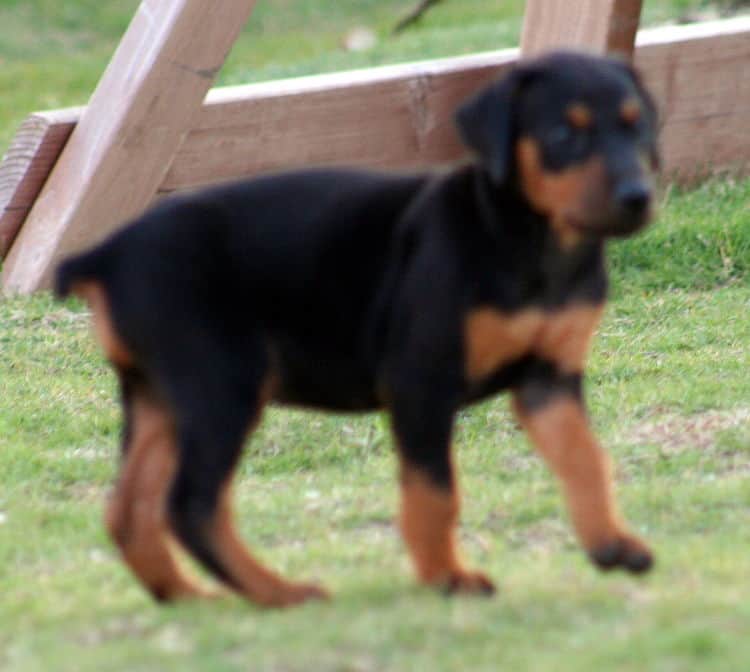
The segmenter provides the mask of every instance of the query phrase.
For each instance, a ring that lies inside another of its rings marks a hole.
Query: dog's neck
[[[550,292],[552,302],[558,293],[570,295],[570,287],[578,285],[579,281],[591,277],[591,270],[595,267],[601,276],[602,287],[592,292],[598,296],[606,291],[606,277],[604,269],[604,240],[599,238],[582,239],[573,245],[563,245],[550,226],[548,217],[534,210],[525,199],[515,176],[511,174],[504,183],[497,185],[479,165],[473,165],[472,178],[482,227],[497,246],[506,249],[511,248],[520,251],[517,256],[509,258],[509,263],[519,263],[518,273],[533,276],[533,283]],[[583,294],[588,295],[589,287],[582,287]]]

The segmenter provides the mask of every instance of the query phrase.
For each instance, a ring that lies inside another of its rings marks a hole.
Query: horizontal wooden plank
[[[159,192],[187,189],[227,179],[270,171],[311,165],[342,164],[395,168],[411,168],[453,161],[464,153],[456,138],[452,120],[455,106],[465,97],[512,65],[519,58],[517,49],[489,53],[211,90],[160,186]],[[661,108],[663,160],[666,176],[687,180],[729,168],[743,172],[750,171],[750,16],[713,22],[640,31],[635,59]],[[30,186],[43,180],[63,143],[79,110],[43,113],[48,127],[31,133],[46,139],[32,159],[29,143],[24,153]],[[32,186],[14,189],[5,186],[4,201],[27,209],[34,194]],[[0,169],[0,187],[12,184],[5,163]],[[10,221],[10,213],[0,210],[1,223]]]
[[[659,104],[662,123],[661,141],[665,176],[681,181],[691,181],[713,173],[729,170],[747,173],[750,168],[750,16],[733,19],[643,32],[639,37],[635,61]]]
[[[4,256],[40,191],[82,112],[83,108],[69,108],[32,114],[23,121],[0,165],[0,257]]]
[[[167,191],[200,185],[233,177],[295,167],[343,163],[385,168],[412,168],[453,160],[461,151],[452,123],[455,107],[471,92],[496,77],[517,59],[517,49],[489,54],[318,76],[210,91],[196,125],[180,148],[161,188]]]

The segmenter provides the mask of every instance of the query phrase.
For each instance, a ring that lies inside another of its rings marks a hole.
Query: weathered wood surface
[[[584,49],[600,53],[617,52],[627,55],[631,54],[639,24],[643,0],[527,0],[520,48],[525,56],[537,54],[548,49],[560,47]]]
[[[750,17],[745,17],[642,32],[638,40],[635,61],[659,104],[662,123],[661,142],[663,150],[663,167],[666,176],[684,182],[729,170],[743,174],[750,173]]]
[[[453,116],[456,106],[471,93],[495,78],[517,60],[517,50],[396,66],[214,90],[209,95],[194,129],[188,134],[161,186],[166,191],[205,184],[218,180],[285,168],[343,163],[384,168],[415,168],[453,160],[463,152],[453,127]]]
[[[64,145],[82,114],[82,108],[68,108],[31,114],[20,126],[0,165],[0,257],[5,255],[54,166]]]
[[[219,3],[207,3],[202,0],[143,0],[90,101],[17,237],[3,266],[3,287],[6,292],[30,292],[50,284],[53,268],[61,258],[105,236],[151,201],[202,104],[208,88],[252,10],[255,0],[229,0]]]

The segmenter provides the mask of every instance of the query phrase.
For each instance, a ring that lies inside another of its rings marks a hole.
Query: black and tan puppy
[[[236,535],[231,509],[231,482],[243,443],[269,402],[349,412],[385,408],[390,414],[400,461],[401,530],[421,581],[455,591],[491,592],[490,579],[463,566],[455,542],[459,503],[451,453],[453,418],[460,407],[507,388],[521,424],[562,482],[576,533],[595,564],[642,572],[653,563],[649,549],[622,523],[613,500],[608,461],[589,429],[582,398],[583,364],[605,300],[604,240],[632,233],[648,223],[651,201],[650,173],[657,163],[654,107],[630,67],[617,61],[558,52],[521,65],[466,103],[456,115],[460,133],[477,158],[448,173],[406,176],[349,170],[310,170],[263,177],[165,200],[95,249],[64,262],[57,275],[57,294],[76,293],[90,302],[97,336],[120,378],[125,419],[122,470],[107,513],[108,527],[126,562],[156,598],[165,600],[202,593],[177,566],[171,541],[175,539],[224,584],[263,605],[289,605],[326,594],[317,586],[288,582],[257,563]]]

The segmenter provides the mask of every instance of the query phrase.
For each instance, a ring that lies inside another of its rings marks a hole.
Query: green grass
[[[119,561],[104,531],[100,514],[116,468],[120,424],[114,380],[90,338],[87,315],[80,304],[57,305],[46,295],[0,301],[0,669],[10,672],[140,670],[506,670],[605,671],[743,670],[750,656],[750,382],[750,181],[714,180],[692,191],[666,190],[658,223],[637,239],[611,244],[612,299],[592,355],[587,391],[593,424],[615,459],[621,504],[636,528],[653,543],[659,558],[655,572],[645,579],[600,574],[590,567],[573,539],[555,483],[512,420],[502,397],[460,413],[456,445],[464,495],[462,544],[471,561],[495,577],[501,591],[493,600],[447,599],[416,587],[393,522],[398,500],[387,420],[379,416],[350,417],[272,410],[247,448],[236,489],[243,533],[265,561],[292,577],[319,579],[335,592],[335,601],[282,612],[264,612],[236,598],[213,603],[159,607],[148,598]],[[517,40],[521,0],[445,0],[418,28],[399,38],[387,38],[388,29],[409,3],[392,0],[259,0],[257,10],[220,77],[226,83],[510,46]],[[84,102],[137,3],[133,0],[0,0],[0,147],[27,111]],[[380,43],[370,52],[351,54],[340,47],[341,35],[359,23],[376,29]],[[647,22],[665,21],[707,3],[681,0],[645,0]]]
[[[708,181],[692,192],[670,187],[664,197],[665,208],[660,226],[644,239],[639,238],[611,247],[612,268],[624,278],[623,286],[629,293],[634,285],[649,291],[677,288],[691,290],[706,290],[719,285],[728,284],[750,272],[750,238],[747,234],[748,203],[750,203],[750,184],[729,179]]]

